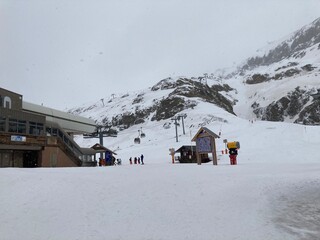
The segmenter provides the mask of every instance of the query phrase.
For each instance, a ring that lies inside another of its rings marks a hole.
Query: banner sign
[[[11,137],[11,141],[20,142],[26,142],[26,137],[25,136],[13,135]]]

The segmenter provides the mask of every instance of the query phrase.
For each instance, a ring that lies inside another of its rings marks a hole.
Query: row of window
[[[12,118],[7,119],[4,117],[0,117],[0,132],[20,133],[21,134],[41,135],[45,134],[44,133],[44,124],[30,121],[14,119]],[[8,123],[7,125],[7,121],[8,119]]]

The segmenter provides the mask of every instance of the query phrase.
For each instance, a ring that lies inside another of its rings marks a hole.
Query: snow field
[[[195,164],[171,164],[168,148],[190,143],[190,136],[180,134],[179,143],[175,143],[174,131],[165,132],[159,127],[146,131],[145,144],[133,145],[132,139],[123,135],[118,138],[106,139],[110,145],[120,145],[117,157],[122,158],[123,165],[111,167],[77,168],[0,169],[0,193],[1,239],[7,240],[68,239],[131,239],[135,240],[148,239],[226,239],[251,240],[260,239],[280,240],[285,239],[315,239],[319,234],[319,222],[316,213],[320,209],[317,192],[320,181],[320,159],[316,157],[320,131],[319,127],[308,127],[286,123],[252,122],[224,115],[228,123],[212,122],[207,126],[215,132],[221,129],[222,133],[221,138],[217,140],[217,149],[224,149],[223,139],[240,141],[241,147],[238,158],[238,165],[230,167],[228,156],[219,153],[218,167],[209,163],[199,166]],[[145,155],[145,165],[129,165],[128,158],[141,155]]]

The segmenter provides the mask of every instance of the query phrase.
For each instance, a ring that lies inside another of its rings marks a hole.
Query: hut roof
[[[111,154],[117,155],[117,154],[109,149],[98,143],[97,143],[91,147],[93,149],[97,151],[95,152],[103,152],[107,151],[113,153]]]
[[[219,136],[207,128],[205,127],[201,127],[196,134],[192,139],[192,141],[196,141],[197,137],[202,133],[206,133],[214,138],[220,138]]]
[[[174,152],[177,153],[183,150],[191,150],[195,152],[196,150],[196,146],[190,145],[184,145],[182,146]]]
[[[86,155],[93,155],[97,153],[98,151],[95,150],[91,148],[81,148],[82,153]]]

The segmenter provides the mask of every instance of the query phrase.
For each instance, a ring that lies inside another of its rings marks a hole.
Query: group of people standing
[[[129,159],[130,164],[134,164],[132,163],[137,164],[145,165],[144,164],[144,157],[142,153],[140,157],[134,157],[134,158],[133,160],[131,156]]]

